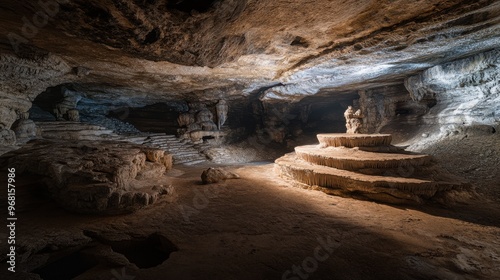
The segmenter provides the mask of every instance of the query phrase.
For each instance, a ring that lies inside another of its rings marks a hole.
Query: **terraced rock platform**
[[[346,134],[336,133],[334,134],[318,134],[317,137],[319,141],[323,146],[338,147],[342,146],[351,148],[354,147],[362,147],[385,146],[390,146],[393,137],[389,134]]]
[[[391,134],[318,134],[319,145],[300,146],[295,148],[295,153],[288,154],[276,160],[275,171],[284,178],[292,181],[300,187],[318,189],[330,194],[357,197],[391,203],[420,203],[442,192],[467,189],[469,185],[461,179],[439,169],[432,161],[432,157],[428,155],[399,151],[395,148],[390,148]],[[369,151],[362,149],[365,147],[370,147]],[[378,150],[392,152],[377,152]]]

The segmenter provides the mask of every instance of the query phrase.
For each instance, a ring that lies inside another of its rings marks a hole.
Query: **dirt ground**
[[[17,199],[19,204],[17,226],[18,270],[32,270],[52,262],[51,270],[59,271],[80,264],[88,264],[75,279],[129,279],[239,279],[446,279],[500,279],[500,211],[498,204],[481,196],[464,204],[447,207],[436,205],[425,205],[413,208],[399,207],[327,195],[321,192],[292,187],[273,173],[273,163],[266,162],[227,167],[242,177],[213,185],[202,185],[199,176],[207,166],[176,166],[168,175],[172,177],[172,194],[164,197],[157,203],[133,214],[109,217],[76,215],[62,210],[37,190],[40,185],[26,182],[29,178],[19,178]],[[155,258],[159,253],[152,249],[148,251],[146,243],[138,242],[153,234],[162,238],[155,246],[172,250],[167,260]],[[0,279],[37,279],[38,275],[23,273],[8,273],[4,259],[0,267]],[[119,253],[118,241],[135,240],[139,248],[128,250],[125,257]],[[6,255],[6,231],[1,231],[2,256]],[[6,199],[2,192],[2,209]]]
[[[482,133],[478,135],[477,131],[462,131],[462,132],[446,137],[439,138],[438,140],[425,141],[414,141],[410,148],[412,150],[432,155],[436,160],[439,166],[458,176],[464,178],[475,185],[475,190],[486,199],[498,202],[500,202],[500,133]]]

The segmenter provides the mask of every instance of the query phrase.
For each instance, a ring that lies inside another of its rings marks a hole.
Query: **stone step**
[[[186,156],[199,156],[200,154],[196,151],[177,151],[176,154]]]
[[[123,136],[119,136],[119,140],[127,141],[133,143],[139,144],[143,144],[145,140],[145,137],[131,137]]]
[[[86,140],[90,140],[99,138],[100,140],[103,136],[107,136],[106,138],[112,139],[116,139],[117,135],[112,132],[114,131],[108,130],[82,130],[80,131],[64,131],[66,132],[58,131],[42,131],[41,136],[47,139],[62,139],[77,140],[85,138]]]
[[[340,169],[319,165],[312,164],[301,159],[294,154],[288,154],[275,161],[275,170],[282,176],[310,186],[316,186],[333,189],[339,189],[349,192],[374,193],[386,193],[398,197],[405,197],[411,200],[418,196],[432,197],[438,191],[444,191],[456,188],[459,185],[449,182],[435,182],[428,180],[401,177],[368,175]]]
[[[149,136],[148,138],[154,141],[178,141],[176,137],[173,135],[167,135],[165,136],[152,136],[154,137]]]
[[[207,162],[207,160],[202,159],[204,160],[199,160],[191,161],[183,163],[185,165],[194,165]]]
[[[319,145],[309,145],[307,146],[299,146],[295,148],[297,156],[308,162],[319,165],[331,167],[339,169],[349,170],[353,171],[361,169],[381,169],[416,166],[422,166],[427,165],[431,162],[432,157],[428,155],[405,153],[400,154],[392,153],[379,153],[369,152],[357,149],[352,149],[341,147],[332,147],[320,148]]]
[[[101,127],[101,126],[82,123],[76,122],[49,122],[51,123],[43,122],[37,122],[36,124],[39,128],[43,130],[60,131],[67,131],[88,130],[108,130],[104,127]]]
[[[192,142],[188,140],[184,139],[178,139],[175,135],[157,134],[150,134],[144,142],[144,145],[151,147],[159,148],[164,150],[168,152],[173,155],[174,164],[188,164],[188,165],[200,163],[207,161],[206,157],[200,154],[199,151],[194,148]]]
[[[206,162],[207,160],[203,158],[183,158],[179,159],[174,159],[174,164],[183,164],[191,162]]]
[[[181,144],[177,143],[173,143],[165,144],[167,143],[162,143],[156,144],[158,143],[151,143],[157,145],[161,147],[170,147],[175,148],[182,147],[186,147],[186,145]]]
[[[356,147],[365,147],[386,146],[390,146],[393,137],[389,134],[360,134],[332,133],[330,134],[318,134],[317,137],[320,143],[321,144],[326,147],[338,147],[342,146],[351,148]]]

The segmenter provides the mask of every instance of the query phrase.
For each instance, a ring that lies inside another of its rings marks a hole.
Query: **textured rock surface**
[[[35,122],[31,120],[27,119],[20,119],[13,124],[12,129],[15,133],[17,142],[23,141],[27,141],[36,137],[37,135],[37,128]]]
[[[37,140],[29,143],[21,149],[5,154],[0,159],[3,165],[15,168],[18,175],[28,177],[30,173],[43,176],[51,197],[66,209],[81,213],[116,214],[134,211],[157,201],[160,195],[166,194],[169,184],[167,179],[163,176],[166,170],[172,167],[172,157],[161,150],[121,142],[103,141],[81,141],[77,143],[58,141]]]
[[[445,1],[431,0],[411,2],[401,0],[371,1],[248,1],[224,0],[199,3],[183,1],[84,1],[76,0],[60,1],[50,7],[27,1],[6,0],[0,3],[0,70],[0,129],[10,129],[18,113],[26,112],[37,95],[54,86],[67,86],[82,96],[77,108],[82,121],[102,122],[109,119],[93,117],[97,110],[104,115],[113,110],[124,112],[131,107],[140,107],[161,102],[216,102],[224,98],[229,105],[228,122],[232,122],[239,113],[253,109],[245,118],[247,133],[256,132],[258,137],[289,145],[288,140],[301,135],[307,127],[298,125],[296,120],[306,124],[309,116],[315,113],[307,103],[293,108],[291,102],[300,100],[307,96],[328,96],[341,99],[345,92],[360,92],[359,106],[367,108],[365,115],[376,117],[368,121],[365,132],[379,132],[379,121],[388,124],[403,111],[428,111],[429,104],[409,100],[406,92],[394,97],[393,88],[400,88],[405,78],[429,68],[461,58],[499,48],[500,3],[491,0],[471,1],[449,0]],[[255,117],[254,123],[248,124],[248,118]],[[134,131],[126,126],[125,131]]]
[[[48,85],[74,82],[93,99],[128,103],[135,106],[160,100],[171,99],[189,93],[199,99],[217,99],[221,97],[247,95],[257,90],[272,86],[261,98],[267,99],[300,97],[326,89],[340,90],[366,88],[400,82],[404,76],[465,55],[498,47],[498,23],[500,4],[496,1],[483,0],[474,2],[454,0],[444,1],[356,1],[241,1],[230,0],[210,2],[203,8],[182,8],[169,1],[139,2],[130,0],[116,1],[65,1],[55,7],[47,22],[26,35],[23,29],[23,15],[29,22],[43,8],[32,2],[7,0],[0,4],[1,23],[0,31],[4,36],[0,48],[4,53],[0,64],[5,73],[16,73],[6,82],[17,86],[5,94],[22,91],[23,96],[39,93]],[[11,44],[13,34],[24,37],[23,44]],[[30,79],[20,80],[23,73],[30,73]],[[22,59],[11,55],[15,49]],[[31,86],[22,89],[23,84]]]
[[[500,104],[500,56],[500,50],[494,50],[450,63],[433,67],[415,76],[410,77],[405,80],[405,84],[414,99],[418,101],[425,99],[436,99],[436,104],[423,119],[426,124],[438,123],[444,125],[497,125],[500,121],[500,107],[494,104]]]

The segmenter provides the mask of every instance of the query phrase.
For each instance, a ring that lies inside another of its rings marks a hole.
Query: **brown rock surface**
[[[293,98],[316,93],[323,89],[347,90],[399,83],[405,76],[460,57],[498,47],[498,18],[500,6],[497,1],[485,0],[471,2],[458,0],[442,1],[346,1],[238,1],[232,0],[209,2],[206,7],[181,8],[170,1],[139,2],[130,0],[116,1],[65,1],[55,7],[47,22],[27,37],[23,30],[23,15],[29,20],[43,8],[29,1],[8,0],[0,3],[0,32],[4,39],[0,44],[2,73],[12,73],[2,78],[2,94],[11,96],[16,92],[22,92],[16,98],[20,99],[40,93],[47,86],[74,82],[93,99],[112,101],[115,97],[136,96],[131,105],[169,99],[191,93],[199,99],[220,99],[221,91],[227,96],[247,95],[258,89],[274,86],[263,95],[262,99]],[[23,44],[13,46],[9,40],[13,34],[24,37]],[[12,56],[15,48],[21,58]]]
[[[166,194],[169,182],[163,175],[172,165],[172,157],[163,151],[123,142],[103,141],[80,141],[76,143],[61,141],[35,140],[30,142],[22,148],[13,152],[3,155],[0,159],[3,165],[16,169],[18,176],[28,176],[32,174],[43,176],[51,197],[58,203],[66,209],[80,213],[117,214],[125,212],[131,212],[155,202],[161,195]]]

